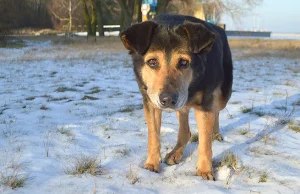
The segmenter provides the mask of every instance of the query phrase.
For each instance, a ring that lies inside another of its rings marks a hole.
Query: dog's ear
[[[206,53],[210,51],[214,43],[215,39],[215,34],[203,25],[199,23],[187,22],[186,21],[183,25],[183,27],[188,38],[190,43],[191,51],[194,53],[201,54]]]
[[[154,30],[154,29],[159,25],[154,22],[150,21],[146,21],[141,23],[132,25],[120,34],[121,39],[124,45],[128,50],[137,52],[137,53],[142,55],[145,54],[148,49],[150,45],[150,43]]]

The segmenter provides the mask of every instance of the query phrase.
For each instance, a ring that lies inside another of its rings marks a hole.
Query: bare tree
[[[83,11],[85,21],[87,28],[87,36],[92,35],[91,19],[89,13],[87,4],[87,0],[81,0]]]
[[[88,35],[96,36],[96,34],[97,28],[96,30],[96,25],[98,25],[98,28],[99,36],[104,36],[103,22],[102,13],[102,8],[101,10],[102,5],[101,0],[81,0],[85,21],[87,27]]]
[[[134,6],[134,0],[117,0],[121,8],[122,21],[121,22],[121,29],[125,29],[126,27],[130,26],[133,20]]]
[[[102,11],[103,2],[102,4],[101,1],[102,0],[95,0],[96,11],[97,15],[97,21],[99,36],[104,36],[103,20]]]
[[[78,0],[52,0],[51,4],[48,6],[49,10],[53,16],[61,22],[66,23],[67,23],[68,27],[68,32],[71,32],[73,23],[74,20],[79,18],[74,17],[75,13],[79,7],[80,5],[80,1]]]
[[[121,21],[121,30],[124,29],[132,24],[132,23],[137,22],[141,22],[142,18],[141,11],[141,5],[142,1],[140,0],[117,0],[121,9],[121,16],[122,14]]]
[[[203,0],[204,7],[206,7],[205,11],[206,10],[208,10],[217,12],[219,12],[215,14],[221,14],[225,13],[229,15],[234,19],[238,19],[241,15],[249,11],[263,1],[264,0]],[[209,7],[210,7],[210,9],[206,9]],[[211,9],[214,7],[216,9]]]

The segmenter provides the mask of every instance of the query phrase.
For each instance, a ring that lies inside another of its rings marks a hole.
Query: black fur
[[[225,31],[219,27],[196,18],[189,16],[163,14],[155,17],[152,21],[134,25],[121,33],[121,36],[125,47],[129,49],[132,56],[136,78],[144,98],[147,96],[145,90],[147,89],[140,76],[140,70],[144,63],[143,55],[149,50],[147,49],[157,50],[164,49],[168,54],[173,48],[178,48],[183,44],[189,43],[192,58],[193,80],[189,87],[189,99],[188,104],[197,91],[203,91],[203,98],[201,102],[198,102],[204,110],[209,110],[213,101],[212,93],[217,87],[221,87],[222,94],[224,101],[228,101],[231,95],[232,83],[233,77],[232,73],[233,69],[230,49],[228,43]],[[128,43],[133,45],[126,46]],[[142,48],[140,50],[135,48]]]

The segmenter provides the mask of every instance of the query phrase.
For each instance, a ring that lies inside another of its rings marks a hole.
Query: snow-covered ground
[[[181,164],[171,166],[161,163],[161,173],[152,173],[142,168],[147,152],[147,130],[143,115],[142,102],[131,66],[130,58],[125,50],[119,49],[114,50],[114,43],[109,47],[90,45],[62,45],[54,44],[50,41],[29,42],[27,47],[19,49],[0,49],[0,193],[36,194],[132,193],[300,193],[300,133],[295,132],[300,123],[300,58],[286,59],[274,57],[262,58],[246,58],[240,57],[234,61],[234,91],[227,108],[220,113],[220,127],[225,141],[213,143],[214,162],[217,178],[215,182],[203,180],[196,176],[197,142],[188,143]],[[178,123],[174,112],[165,112],[163,116],[161,135],[162,146],[161,153],[163,157],[176,144]],[[95,158],[96,176],[87,173],[80,175],[72,175],[72,171],[79,162]],[[223,162],[229,152],[234,154],[238,164],[220,166],[219,161]],[[25,182],[22,186],[12,189],[4,184],[10,180],[16,181],[25,176]],[[193,133],[197,132],[194,115],[190,114],[190,125]],[[233,51],[234,56],[241,51]]]

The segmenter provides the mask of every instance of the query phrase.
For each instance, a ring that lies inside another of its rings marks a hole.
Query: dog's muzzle
[[[159,99],[160,103],[163,107],[164,108],[169,108],[173,109],[175,108],[178,101],[178,94],[176,93],[171,93],[163,92],[159,95]]]

